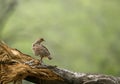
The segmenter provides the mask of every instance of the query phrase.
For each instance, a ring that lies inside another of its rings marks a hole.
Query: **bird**
[[[43,64],[43,61],[42,61],[44,57],[47,57],[50,61],[52,58],[48,49],[42,44],[41,44],[44,40],[45,42],[44,38],[40,38],[36,40],[32,45],[32,49],[35,55],[36,56],[40,56],[41,58],[40,59],[40,63]]]

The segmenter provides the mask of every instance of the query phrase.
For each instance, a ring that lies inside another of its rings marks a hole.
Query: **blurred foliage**
[[[5,23],[8,18],[13,12],[17,3],[17,0],[0,0],[0,39],[2,37],[2,33]]]
[[[18,0],[18,3],[14,12],[9,18],[6,22],[3,31],[1,28],[0,31],[1,39],[8,43],[11,47],[16,48],[23,52],[27,54],[29,54],[36,58],[33,54],[31,48],[32,43],[38,38],[41,37],[45,38],[46,42],[44,44],[47,46],[51,53],[54,59],[51,61],[46,60],[48,59],[43,60],[48,64],[56,65],[73,71],[81,72],[102,73],[115,75],[119,76],[120,74],[120,66],[119,68],[120,60],[120,25],[120,0]]]

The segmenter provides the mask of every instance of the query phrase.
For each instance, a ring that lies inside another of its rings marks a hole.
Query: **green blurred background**
[[[4,40],[7,44],[14,48],[16,48],[23,52],[32,56],[37,59],[39,59],[39,57],[34,56],[32,52],[31,47],[32,44],[37,38],[42,37],[47,41],[44,43],[50,51],[54,59],[51,61],[47,60],[49,59],[43,59],[46,64],[56,65],[62,68],[65,68],[69,70],[77,72],[94,73],[100,73],[118,76],[120,76],[120,22],[120,0],[0,0],[0,39]]]

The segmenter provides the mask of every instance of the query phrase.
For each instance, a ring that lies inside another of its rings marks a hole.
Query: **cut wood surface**
[[[13,82],[15,84],[22,84],[22,80],[26,80],[37,84],[120,84],[120,77],[116,77],[107,75],[99,74],[94,74],[80,73],[72,72],[68,70],[59,68],[59,67],[52,65],[44,65],[40,64],[39,60],[34,58],[29,55],[23,53],[16,49],[10,47],[6,44],[4,42],[0,41],[0,84],[7,84],[11,82]]]

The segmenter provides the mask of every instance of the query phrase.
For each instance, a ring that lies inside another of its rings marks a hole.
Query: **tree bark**
[[[68,70],[59,68],[57,66],[49,65],[43,65],[38,62],[40,61],[28,55],[23,53],[16,49],[14,49],[10,47],[6,44],[4,42],[0,41],[0,84],[7,84],[11,82],[14,82],[14,84],[21,84],[22,82],[20,81],[25,80],[38,84],[120,84],[120,77],[116,77],[107,75],[99,74],[94,74],[80,73],[72,72]]]

